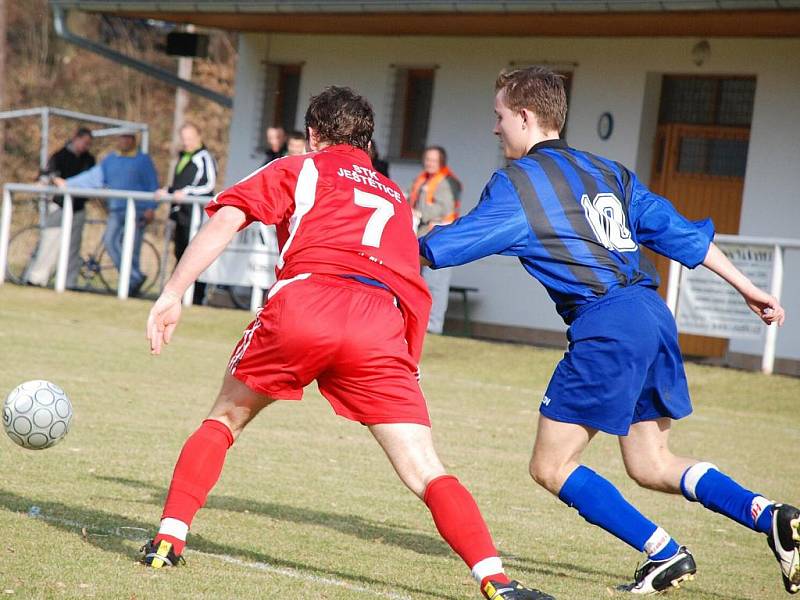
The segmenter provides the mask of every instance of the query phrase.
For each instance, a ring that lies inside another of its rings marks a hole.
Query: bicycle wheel
[[[93,252],[82,258],[82,264],[80,272],[79,287],[85,290],[100,293],[105,293],[114,292],[116,288],[115,268],[104,252],[104,248],[100,245]],[[105,255],[107,265],[101,262]],[[103,272],[105,268],[106,273]]]
[[[25,283],[25,277],[28,266],[38,247],[40,236],[40,228],[36,225],[31,225],[16,232],[11,238],[9,242],[6,275],[9,281],[21,285]]]
[[[252,288],[248,286],[228,286],[227,288],[228,294],[234,306],[239,309],[250,310],[252,292]]]
[[[150,240],[144,238],[140,251],[140,270],[146,278],[140,289],[140,295],[147,294],[157,286],[161,270],[160,255],[155,246]],[[97,255],[97,276],[106,289],[113,291],[118,290],[119,275],[117,269],[103,246]]]
[[[141,288],[141,294],[147,294],[151,292],[159,293],[158,284],[159,284],[161,268],[161,256],[154,243],[146,238],[143,241],[140,253],[140,269],[145,276],[145,280]]]

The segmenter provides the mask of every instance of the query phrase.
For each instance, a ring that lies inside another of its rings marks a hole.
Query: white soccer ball
[[[61,440],[68,432],[73,413],[71,402],[61,388],[51,382],[43,380],[33,380],[22,383],[9,393],[3,405],[3,425],[8,436],[17,444],[27,449],[39,450],[53,446]]]

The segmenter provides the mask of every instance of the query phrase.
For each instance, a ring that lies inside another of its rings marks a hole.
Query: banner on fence
[[[740,294],[721,278],[704,267],[699,267],[693,270],[682,269],[676,321],[680,332],[685,333],[715,337],[741,339],[760,339],[764,334],[765,329],[761,321],[745,304]],[[773,247],[765,246],[728,244],[718,244],[720,249],[740,271],[761,289],[770,289],[773,260]]]
[[[212,284],[249,287],[256,286],[263,289],[269,288],[275,282],[275,266],[278,255],[278,247],[274,227],[255,222],[237,234],[222,254],[200,277],[200,281]]]

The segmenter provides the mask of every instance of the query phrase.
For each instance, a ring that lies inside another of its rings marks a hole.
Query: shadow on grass
[[[259,514],[273,519],[327,527],[344,534],[368,541],[376,541],[397,546],[422,554],[437,556],[453,556],[452,550],[438,537],[404,531],[398,527],[375,522],[356,515],[341,514],[234,497],[211,495],[206,504],[206,508],[238,512]],[[519,569],[535,575],[573,578],[597,583],[599,578],[620,583],[627,578],[620,573],[613,573],[575,564],[537,560],[527,557],[510,555],[503,558],[503,562],[512,574]],[[94,475],[99,480],[126,485],[153,493],[146,501],[161,506],[166,492],[162,487],[151,483],[128,478]],[[196,547],[193,537],[192,546]]]
[[[52,527],[75,534],[78,538],[104,551],[117,553],[132,560],[138,560],[139,555],[132,552],[126,541],[139,540],[143,543],[154,529],[152,524],[120,515],[83,507],[70,506],[59,502],[36,500],[5,491],[0,490],[0,509],[26,514],[35,503],[40,511],[36,519]],[[457,597],[401,584],[390,583],[362,575],[323,568],[207,540],[195,534],[192,539],[192,548],[204,553],[234,557],[248,561],[264,563],[274,567],[291,569],[321,577],[334,577],[351,583],[380,589],[400,591],[449,600],[460,600]]]
[[[273,519],[295,523],[322,526],[367,541],[379,542],[403,548],[421,554],[446,557],[452,556],[452,552],[448,545],[438,537],[403,530],[400,526],[384,524],[357,515],[336,513],[281,504],[211,494],[204,508],[262,515]],[[133,479],[105,476],[94,476],[100,480],[147,490],[153,494],[146,501],[161,506],[167,490],[153,484]]]

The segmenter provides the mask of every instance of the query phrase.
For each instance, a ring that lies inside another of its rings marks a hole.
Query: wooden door
[[[712,218],[717,233],[735,234],[739,232],[744,176],[744,162],[746,161],[749,127],[716,126],[669,123],[658,126],[650,189],[670,200],[679,212],[692,220]],[[720,357],[727,351],[728,339],[680,334],[682,352],[686,355]],[[662,281],[660,292],[665,296],[669,260],[648,251],[658,270]]]

